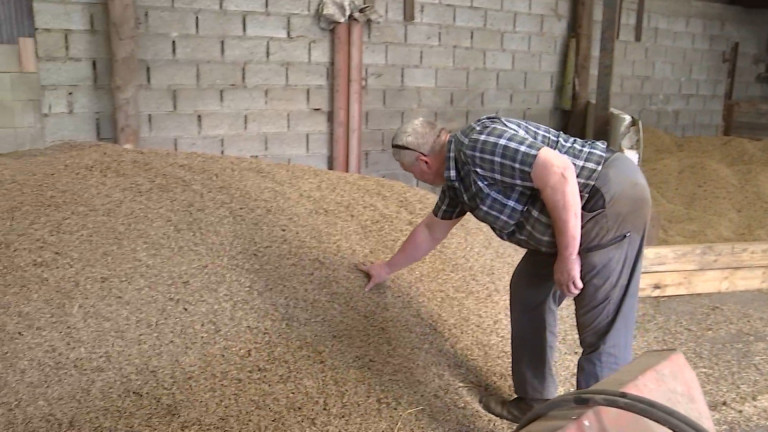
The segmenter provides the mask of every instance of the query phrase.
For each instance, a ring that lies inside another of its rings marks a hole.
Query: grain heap
[[[127,151],[112,145],[67,145],[0,156],[0,340],[0,431],[78,430],[411,431],[510,430],[510,426],[478,410],[472,385],[509,393],[508,279],[521,251],[496,239],[490,230],[468,216],[428,259],[396,275],[386,287],[363,293],[365,278],[355,267],[356,262],[387,257],[434,203],[434,195],[391,181],[235,158],[145,151]],[[768,388],[759,371],[742,365],[767,354],[759,337],[768,323],[759,294],[735,293],[717,300],[701,295],[687,301],[650,299],[641,305],[636,352],[673,347],[681,349],[697,371],[710,401],[721,409],[714,413],[718,428],[764,425]],[[571,301],[561,309],[561,337],[555,369],[563,392],[572,389],[578,348]],[[739,346],[739,335],[759,335]]]
[[[768,225],[765,218],[768,213],[768,140],[756,141],[731,137],[675,137],[654,129],[645,130],[643,170],[651,187],[654,210],[660,217],[661,223],[660,244],[716,243],[744,241],[768,241]]]

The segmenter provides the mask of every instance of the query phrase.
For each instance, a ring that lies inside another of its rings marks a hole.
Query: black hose
[[[705,428],[685,415],[667,406],[655,401],[641,396],[619,391],[598,389],[586,389],[564,394],[536,408],[526,416],[518,425],[515,431],[521,431],[532,423],[550,412],[560,409],[573,406],[606,406],[634,413],[657,423],[675,432],[709,432]]]

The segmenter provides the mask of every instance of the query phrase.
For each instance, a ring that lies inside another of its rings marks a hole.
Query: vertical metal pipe
[[[352,18],[350,21],[350,41],[349,60],[350,66],[349,71],[350,75],[349,80],[349,138],[348,171],[352,173],[360,173],[361,159],[362,109],[362,84],[363,62],[363,23]]]
[[[333,126],[332,149],[332,170],[347,172],[348,164],[348,131],[349,75],[349,26],[347,22],[337,23],[333,30],[333,63]]]

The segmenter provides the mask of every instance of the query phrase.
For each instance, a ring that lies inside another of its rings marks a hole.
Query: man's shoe
[[[537,406],[547,402],[549,399],[530,399],[521,397],[517,397],[511,400],[502,396],[501,395],[484,395],[480,397],[480,404],[484,410],[493,415],[500,418],[514,423],[518,423],[530,412]]]

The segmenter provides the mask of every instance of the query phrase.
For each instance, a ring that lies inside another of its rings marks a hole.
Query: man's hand
[[[580,275],[581,271],[581,261],[578,255],[568,257],[559,255],[555,262],[554,275],[555,287],[568,297],[575,297],[581,292],[583,285]]]
[[[385,260],[368,265],[360,264],[357,265],[358,269],[368,274],[369,278],[369,281],[365,287],[366,292],[377,285],[386,281],[392,273]]]

